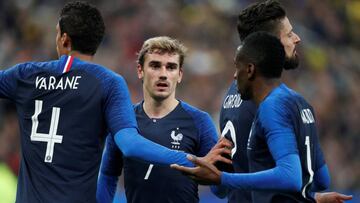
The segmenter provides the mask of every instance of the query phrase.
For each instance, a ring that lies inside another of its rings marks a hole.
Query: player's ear
[[[248,79],[253,80],[251,79],[255,78],[255,71],[256,73],[255,65],[252,63],[248,63],[246,69],[247,67],[247,75]]]
[[[139,79],[143,79],[144,75],[143,67],[139,64],[137,64],[137,74]]]
[[[71,50],[72,52],[71,40],[70,36],[66,33],[63,33],[61,37],[61,42],[64,48],[70,52]]]
[[[183,69],[181,66],[179,69],[179,77],[177,82],[180,83],[182,80],[183,73]]]

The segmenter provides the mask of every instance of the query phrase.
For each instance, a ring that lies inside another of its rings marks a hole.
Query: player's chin
[[[168,98],[170,95],[168,92],[163,91],[160,91],[156,92],[154,95],[153,93],[153,98],[158,101],[164,100]]]

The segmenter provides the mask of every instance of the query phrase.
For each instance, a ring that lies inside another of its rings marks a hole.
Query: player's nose
[[[301,38],[295,33],[294,34],[294,43],[297,44],[301,42]]]
[[[160,72],[159,75],[160,79],[167,79],[168,75],[168,73],[166,67],[167,66],[163,66],[160,68]]]

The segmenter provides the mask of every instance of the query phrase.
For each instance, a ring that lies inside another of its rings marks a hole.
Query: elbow
[[[130,146],[127,146],[129,147],[125,147],[124,149],[121,149],[121,153],[122,152],[124,157],[130,158],[135,157],[136,148],[135,150],[134,147]]]

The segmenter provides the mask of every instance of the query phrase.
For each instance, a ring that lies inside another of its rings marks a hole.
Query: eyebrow
[[[177,63],[171,62],[167,62],[166,65],[175,66],[177,67],[179,65]],[[148,63],[150,64],[163,64],[159,61],[157,61],[153,60]]]
[[[178,64],[177,63],[169,62],[168,61],[167,65],[174,66],[176,66],[177,68]]]
[[[157,64],[162,62],[153,60],[148,62],[150,63],[148,64]]]

